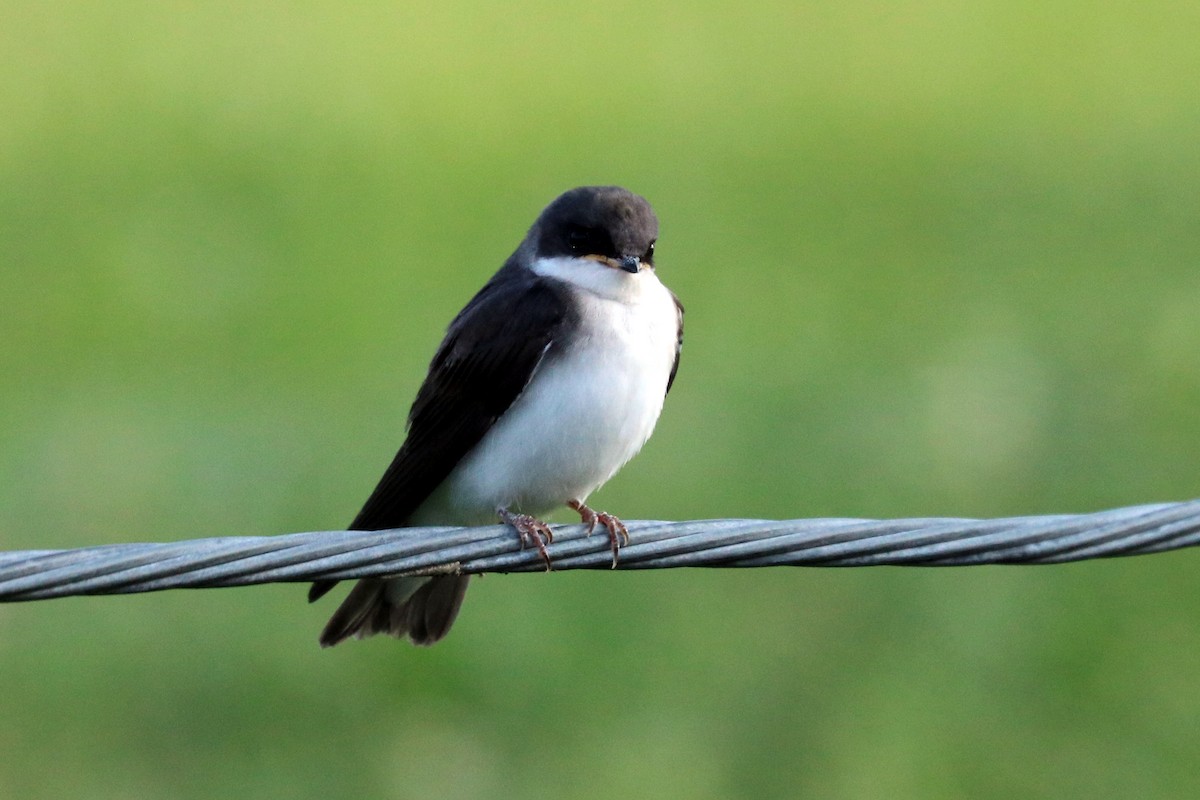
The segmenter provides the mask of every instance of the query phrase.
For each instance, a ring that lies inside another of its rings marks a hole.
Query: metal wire
[[[821,519],[778,521],[732,519],[676,522],[628,521],[631,543],[620,551],[618,569],[652,569],[676,567],[855,566],[959,566],[985,564],[1049,564],[1095,558],[1147,554],[1200,544],[1200,499],[1184,502],[1136,506],[1080,515],[1035,516],[984,520],[943,518],[885,520]],[[180,588],[206,588],[403,574],[514,572],[546,569],[536,550],[522,549],[513,530],[498,525],[471,528],[433,527],[371,532],[333,531],[262,537],[211,538],[170,543],[117,544],[69,550],[0,552],[0,603],[80,595],[135,593]],[[549,550],[554,569],[610,569],[613,560],[604,532],[587,537],[581,525],[559,527]]]

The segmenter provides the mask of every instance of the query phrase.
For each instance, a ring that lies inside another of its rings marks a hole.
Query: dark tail
[[[469,581],[469,575],[440,575],[435,577],[406,577],[383,579],[365,579],[358,582],[335,612],[320,635],[319,642],[324,647],[333,646],[351,637],[364,638],[382,633],[399,638],[409,638],[415,645],[431,645],[443,638],[449,631],[460,609]],[[310,600],[319,597],[331,588],[333,581],[314,584],[310,592]]]

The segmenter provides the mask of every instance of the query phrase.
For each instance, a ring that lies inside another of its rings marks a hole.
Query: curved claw
[[[512,526],[518,534],[522,549],[529,545],[537,546],[538,551],[546,566],[546,570],[550,571],[553,566],[547,550],[546,545],[553,542],[553,533],[549,525],[537,518],[527,514],[514,514],[505,509],[498,509],[497,514],[504,523]]]
[[[586,535],[590,536],[598,522],[606,529],[612,552],[612,568],[617,567],[619,548],[628,545],[630,540],[626,525],[618,518],[606,512],[597,512],[590,508],[580,501],[572,500],[566,504],[580,514],[582,523],[587,525]]]

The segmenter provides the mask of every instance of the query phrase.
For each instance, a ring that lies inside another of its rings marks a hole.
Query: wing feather
[[[675,306],[677,315],[677,336],[674,360],[667,383],[666,392],[669,393],[675,379],[678,370],[684,335],[684,308],[677,297],[671,292],[671,296]]]
[[[404,526],[408,519],[519,396],[558,337],[570,312],[570,304],[560,288],[523,270],[506,275],[503,269],[476,295],[451,324],[410,411],[408,436],[379,483],[351,525],[351,530],[372,530]]]
[[[497,273],[452,321],[409,413],[407,438],[361,510],[350,525],[349,530],[379,530],[406,526],[412,515],[525,389],[541,361],[551,353],[574,309],[561,288],[510,263]],[[337,584],[333,581],[319,581],[310,586],[309,601],[317,600]]]

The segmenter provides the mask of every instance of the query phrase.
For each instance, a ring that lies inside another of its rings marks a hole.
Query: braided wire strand
[[[885,520],[847,519],[651,521],[627,522],[631,542],[621,550],[617,569],[657,569],[679,567],[753,567],[965,566],[987,564],[1044,564],[1154,553],[1200,544],[1200,500],[1118,508],[1092,513],[986,519],[928,518]],[[429,527],[367,532],[343,531],[310,532],[264,537],[222,537],[163,543],[126,543],[62,550],[0,552],[0,603],[79,595],[136,593],[181,588],[207,588],[404,574],[526,572],[546,569],[536,550],[522,548],[512,529],[495,525],[476,527]],[[606,535],[587,536],[582,524],[559,527],[549,550],[554,570],[613,568]]]

